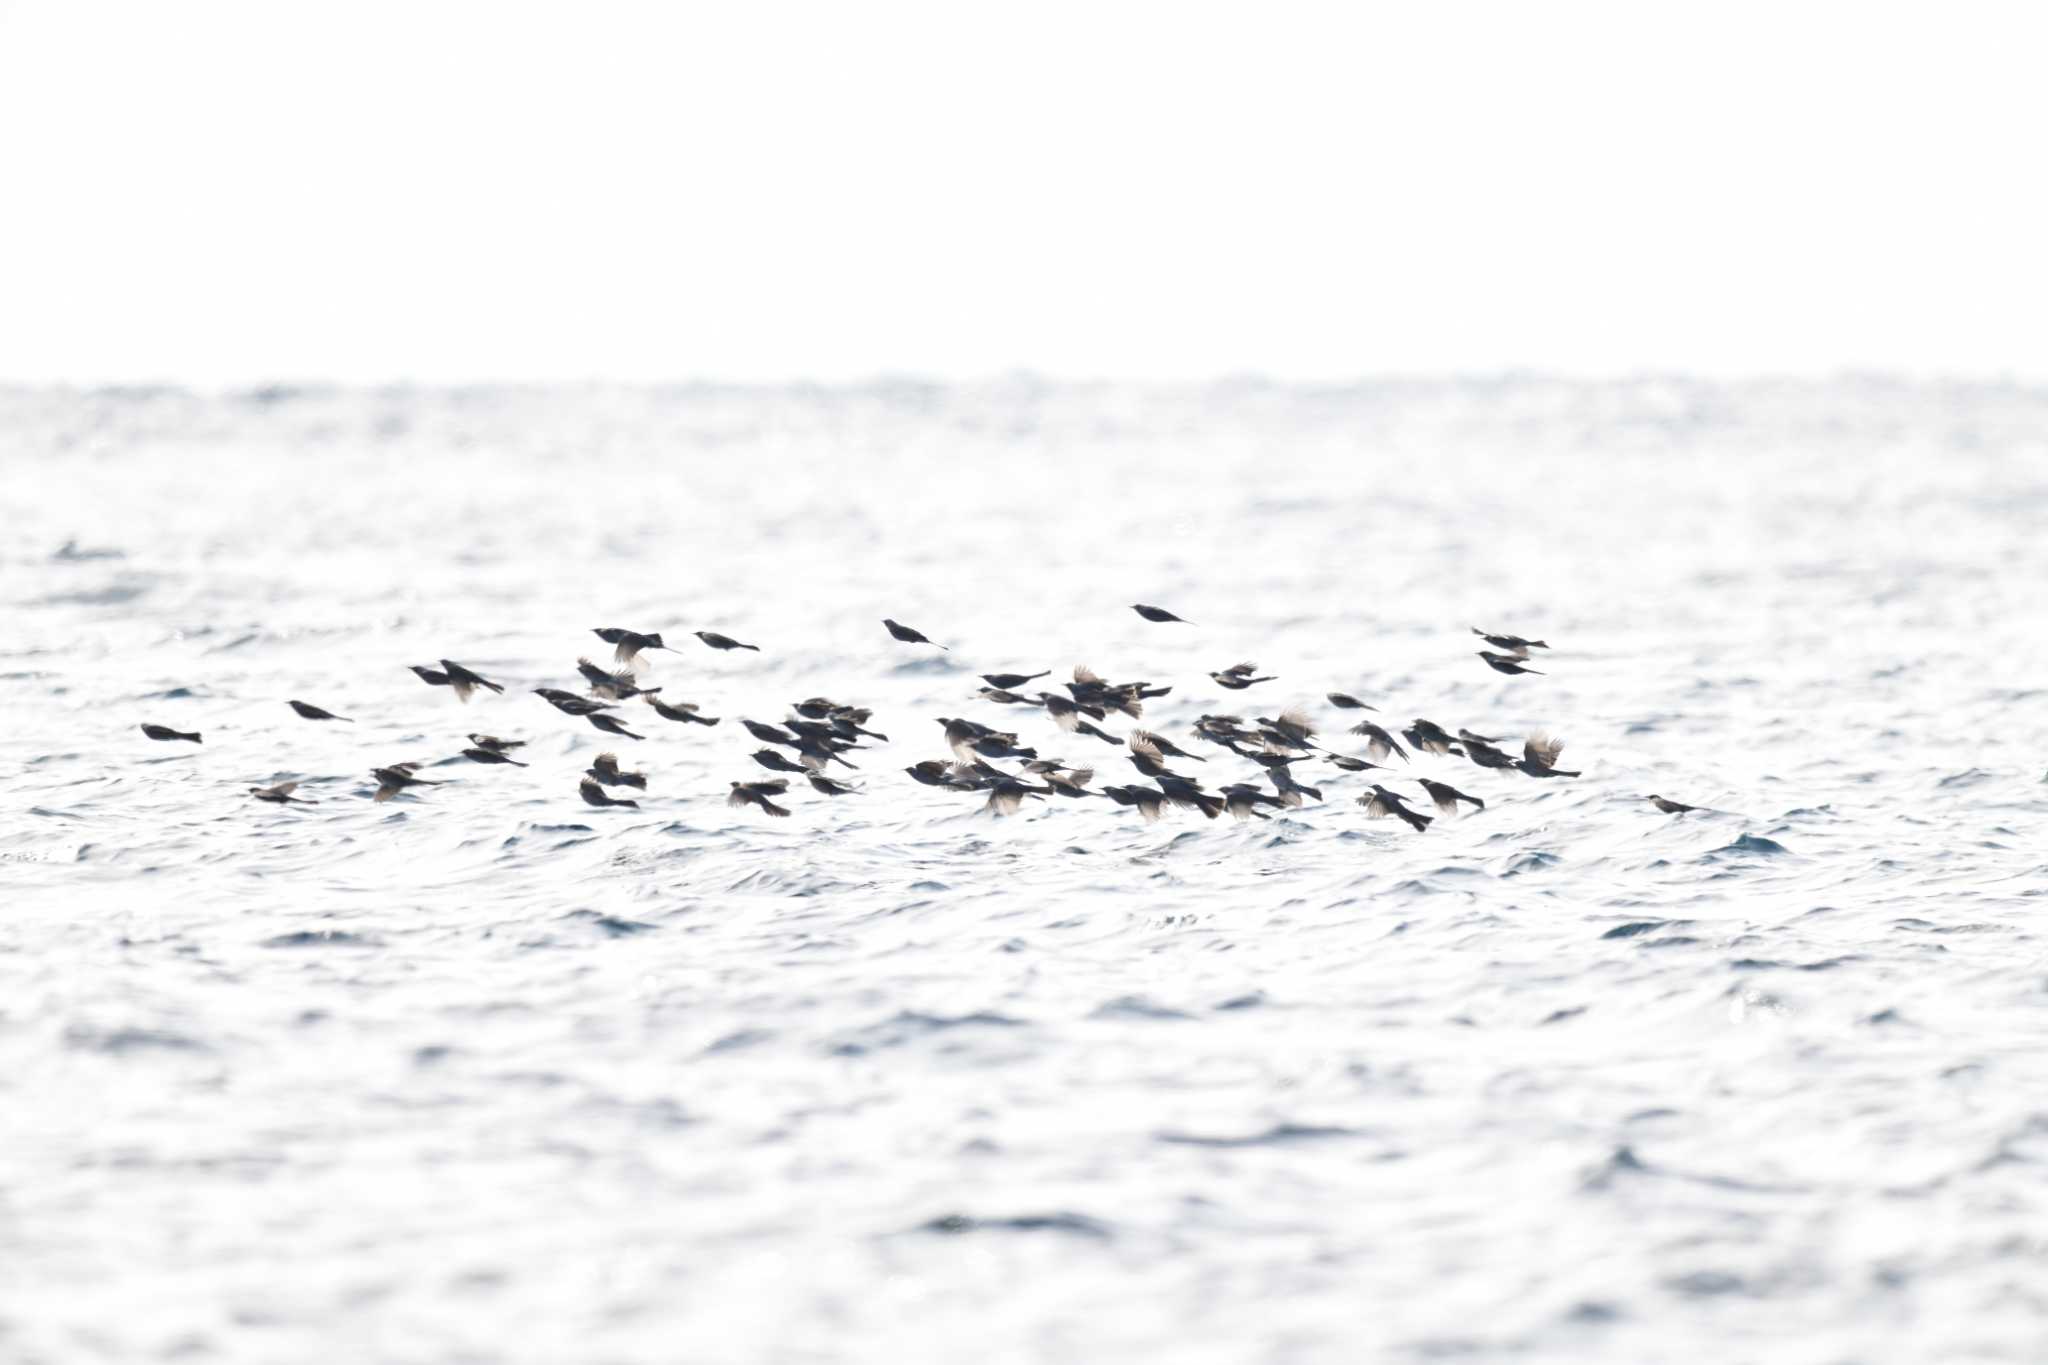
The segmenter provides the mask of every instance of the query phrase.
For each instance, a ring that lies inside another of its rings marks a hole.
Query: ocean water
[[[10,1361],[1691,1361],[2037,1361],[2048,1357],[2048,390],[1851,378],[1811,383],[1424,381],[1339,388],[891,384],[843,389],[0,392],[0,1357]],[[1332,749],[1362,752],[1323,694],[1351,690],[1395,722],[1562,736],[1576,779],[1540,781],[1419,754],[1412,764],[1489,802],[1417,835],[1356,805],[1363,777],[1321,769],[1325,800],[1249,825],[1061,799],[1000,820],[901,771],[945,752],[936,716],[979,718],[1115,782],[1138,780],[1116,749],[974,697],[977,671],[1075,667],[1173,686],[1144,721],[1208,760],[1174,765],[1219,786],[1251,768],[1188,734],[1196,715],[1308,706]],[[723,803],[757,745],[737,724],[817,693],[875,709],[853,796],[793,792],[787,821]],[[611,624],[669,633],[649,680],[727,720],[710,730],[639,715],[644,741],[613,740],[542,703]],[[576,774],[608,747],[650,776],[639,811],[582,805]],[[1547,639],[1535,677],[1486,670],[1470,626]],[[508,685],[465,706],[406,670],[447,656]],[[525,770],[450,762],[471,730],[527,739]],[[373,804],[369,769],[406,759],[447,785]],[[1279,680],[1224,695],[1204,675],[1244,659]],[[296,777],[310,807],[262,806],[245,788]],[[883,615],[920,627],[950,653],[890,641]],[[141,721],[203,731],[200,747],[146,741]],[[759,643],[759,654],[700,649],[693,628]],[[1193,625],[1147,625],[1136,601],[1166,604]],[[287,697],[355,718],[302,722]],[[1662,817],[1649,791],[1710,809]]]

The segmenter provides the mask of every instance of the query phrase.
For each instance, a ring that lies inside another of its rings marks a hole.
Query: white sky
[[[1573,372],[1897,370],[2048,378],[2048,6],[2033,4],[1335,4],[619,3],[0,0],[0,378],[101,380],[842,379],[885,373],[1189,377],[1252,372],[1301,378],[1524,367]]]

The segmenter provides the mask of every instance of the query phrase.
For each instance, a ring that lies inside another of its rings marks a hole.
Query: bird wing
[[[1555,767],[1564,746],[1562,741],[1540,731],[1531,734],[1525,739],[1524,754],[1525,760],[1542,767]]]

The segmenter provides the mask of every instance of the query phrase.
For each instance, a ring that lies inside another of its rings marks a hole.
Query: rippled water
[[[0,1354],[11,1360],[1274,1360],[1469,1357],[1552,1361],[2041,1359],[2048,1342],[2048,853],[2047,391],[1848,380],[1812,385],[1414,383],[1335,390],[885,386],[863,391],[0,392],[5,631],[0,670]],[[1249,767],[1188,737],[1196,714],[1308,703],[1332,736],[1331,688],[1454,728],[1562,734],[1570,782],[1418,760],[1490,805],[1417,836],[1354,805],[1362,779],[1328,771],[1327,801],[1249,827],[1064,800],[1000,822],[900,771],[942,750],[937,715],[1013,723],[1043,750],[1135,780],[1112,749],[972,698],[976,671],[1073,667],[1174,684],[1146,722],[1207,755],[1212,786]],[[601,624],[684,635],[654,679],[715,715],[773,720],[817,692],[876,709],[859,796],[795,795],[787,822],[724,806],[727,781],[758,776],[744,730],[645,722],[645,742],[610,741],[523,690],[568,685]],[[372,765],[448,759],[472,729],[529,739],[530,770],[436,765],[425,797],[372,804]],[[651,777],[641,811],[591,811],[574,790],[589,757],[614,745]],[[1547,677],[1501,678],[1474,658],[1473,624],[1548,638]],[[465,707],[405,670],[445,656],[510,685]],[[1227,699],[1203,675],[1244,658],[1281,680]],[[280,811],[243,791],[291,777],[319,804]],[[888,614],[954,647],[939,655],[887,639]],[[697,627],[760,643],[758,656],[697,649]],[[143,739],[145,719],[205,733],[198,749]],[[1674,820],[1637,799],[1651,790],[1714,809]],[[292,716],[290,696],[357,718],[325,727]],[[1162,602],[1197,624],[1148,626],[1130,602]]]

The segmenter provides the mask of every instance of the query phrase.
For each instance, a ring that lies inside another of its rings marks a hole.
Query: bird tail
[[[1397,809],[1393,812],[1400,816],[1418,833],[1425,831],[1434,818],[1419,813],[1402,809]]]
[[[788,817],[792,812],[788,809],[777,805],[764,797],[760,802],[761,807],[771,816],[782,817]]]

